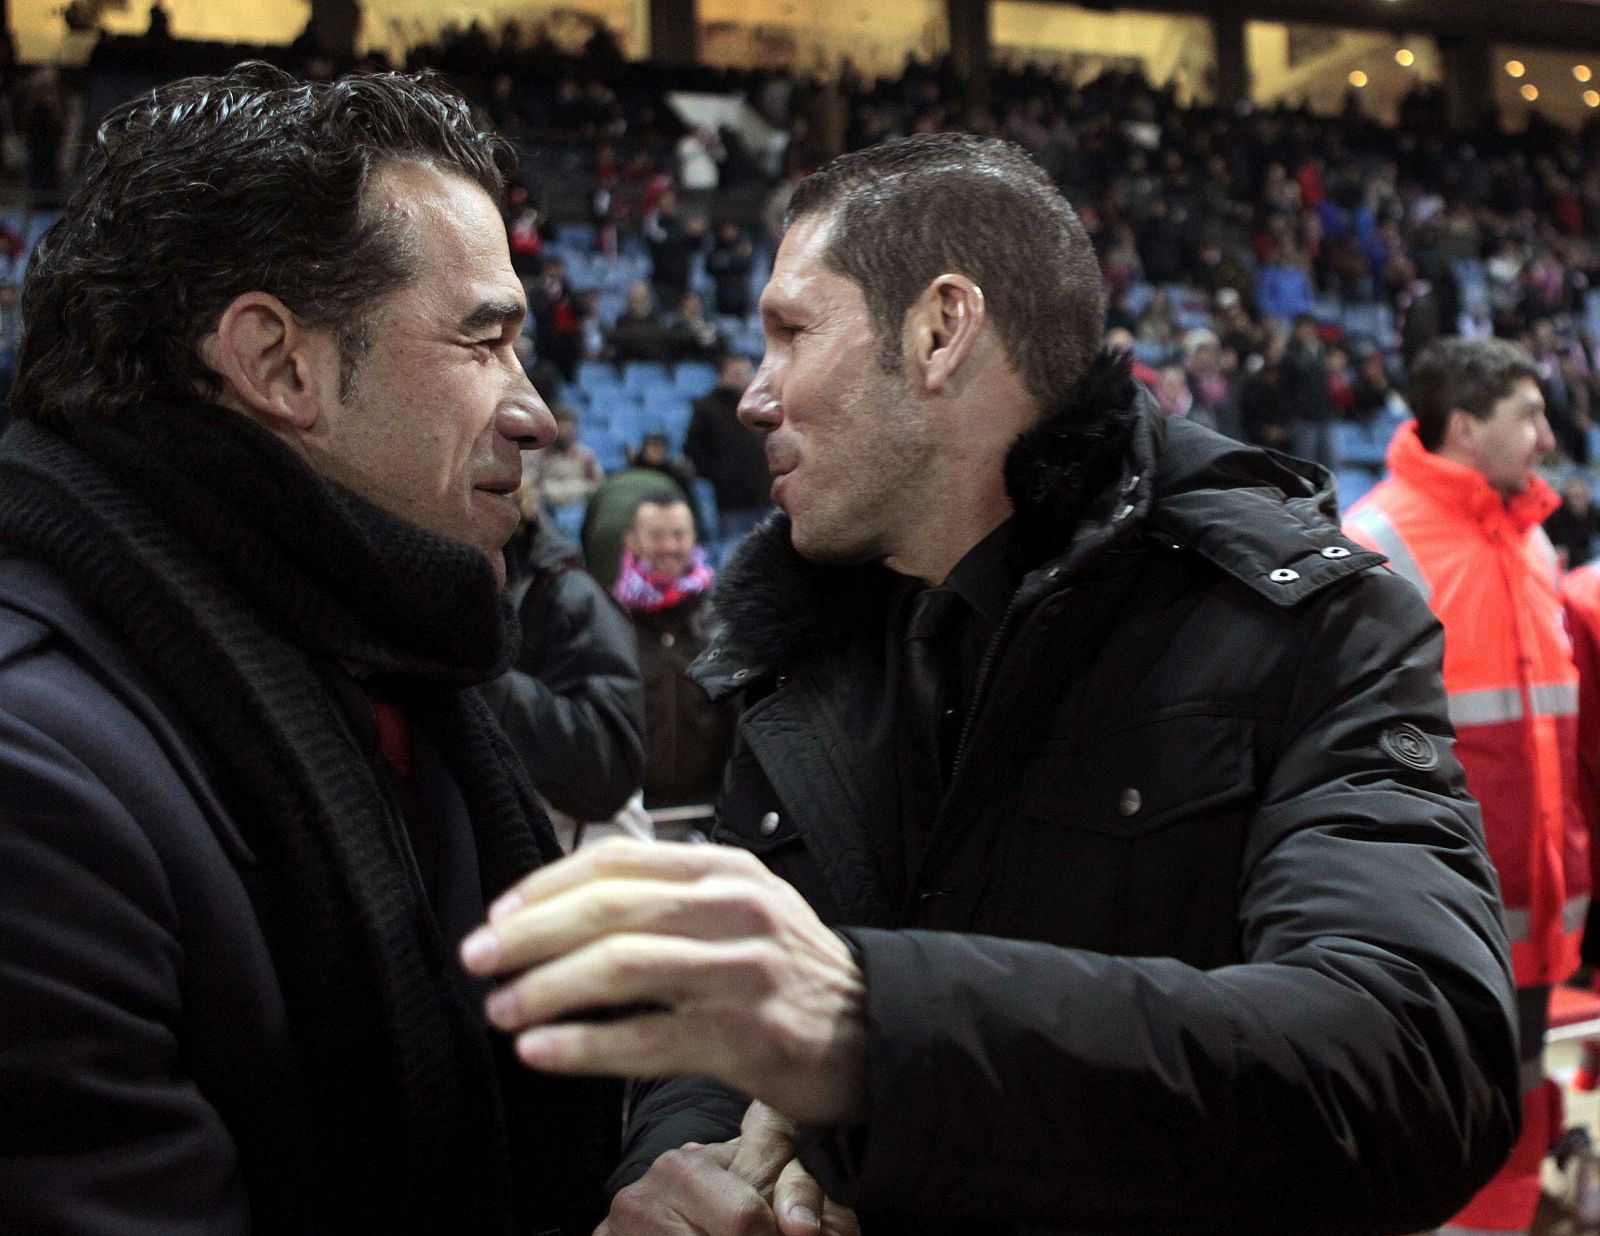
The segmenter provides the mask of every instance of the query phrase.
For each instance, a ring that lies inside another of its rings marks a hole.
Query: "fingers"
[[[774,1186],[772,1208],[783,1236],[817,1236],[822,1227],[821,1218],[825,1200],[820,1187],[797,1159],[792,1159],[781,1171]]]
[[[751,899],[749,883],[716,872],[692,881],[606,878],[551,893],[478,929],[463,942],[461,955],[468,972],[486,976],[540,963],[574,950],[604,935],[631,933],[674,935],[705,939],[730,938],[757,933],[769,920],[761,905]]]
[[[854,1211],[828,1200],[824,1204],[822,1219],[822,1236],[861,1236],[861,1229]]]
[[[747,1110],[742,1121],[737,1153],[730,1166],[730,1170],[765,1196],[771,1191],[781,1171],[792,1158],[795,1132],[794,1123],[763,1103],[754,1101]]]
[[[617,1194],[608,1217],[606,1236],[779,1236],[778,1227],[767,1204],[753,1188],[733,1175],[710,1149],[685,1147],[660,1156],[641,1179]]]
[[[488,917],[495,923],[510,913],[597,879],[616,878],[644,878],[669,881],[691,881],[712,873],[747,874],[762,868],[751,855],[732,847],[706,846],[615,838],[584,847],[572,856],[536,870],[491,904]]]
[[[512,1032],[592,1009],[651,1002],[667,1008],[698,1003],[737,1004],[764,995],[764,954],[772,950],[759,941],[714,944],[668,936],[618,935],[553,960],[502,985],[486,1001],[487,1016],[498,1029]]]
[[[534,1028],[517,1037],[515,1047],[519,1059],[530,1068],[564,1075],[619,1076],[619,1061],[627,1061],[626,1070],[630,1076],[674,1076],[674,1069],[686,1053],[678,1047],[681,1025],[669,1013],[645,1014],[610,1023],[572,1023]]]

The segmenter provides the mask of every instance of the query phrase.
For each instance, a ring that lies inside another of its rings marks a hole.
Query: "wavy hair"
[[[342,396],[347,396],[366,346],[365,321],[379,300],[415,278],[416,256],[409,226],[370,207],[366,193],[375,173],[388,163],[414,162],[466,177],[499,202],[515,162],[509,143],[475,124],[468,103],[435,75],[361,74],[326,83],[302,82],[264,63],[251,62],[220,76],[190,78],[161,87],[113,111],[100,126],[82,185],[33,253],[22,293],[23,336],[11,401],[12,415],[48,422],[84,415],[105,415],[138,402],[216,397],[222,381],[201,359],[199,347],[234,297],[253,290],[273,294],[309,326],[334,330],[340,343]]]

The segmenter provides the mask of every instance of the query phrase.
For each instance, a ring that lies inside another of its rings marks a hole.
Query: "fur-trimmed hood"
[[[1325,469],[1241,444],[1161,413],[1133,377],[1128,354],[1102,352],[1066,406],[1017,438],[1004,461],[1005,481],[1015,511],[1014,551],[1031,584],[1065,578],[1097,554],[1152,533],[1193,547],[1250,583],[1303,550],[1296,534],[1313,534],[1314,549],[1338,538],[1336,498]],[[895,576],[879,563],[832,567],[807,561],[793,547],[787,514],[769,516],[738,548],[722,572],[714,599],[720,631],[715,643],[694,667],[695,676],[713,691],[745,685],[754,677],[833,647],[880,616]],[[1249,519],[1264,523],[1235,548],[1232,535],[1243,517],[1237,490],[1250,490],[1259,500]]]

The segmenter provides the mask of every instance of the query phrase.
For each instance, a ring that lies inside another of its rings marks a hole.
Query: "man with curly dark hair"
[[[474,688],[507,666],[516,648],[501,549],[519,523],[520,451],[549,443],[555,425],[512,350],[527,309],[498,210],[511,153],[439,79],[383,74],[308,85],[261,64],[165,86],[113,113],[102,126],[83,186],[36,250],[23,294],[24,336],[0,470],[0,1230],[87,1233],[588,1233],[618,1124],[611,1088],[532,1076],[486,1031],[480,986],[453,961],[455,946],[496,894],[559,851],[523,773]]]

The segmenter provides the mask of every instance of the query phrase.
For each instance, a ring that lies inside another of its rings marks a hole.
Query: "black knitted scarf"
[[[489,566],[475,550],[398,519],[315,472],[272,435],[229,409],[197,405],[137,408],[110,418],[70,422],[58,431],[22,421],[0,442],[0,540],[49,563],[95,606],[207,747],[205,754],[261,863],[261,916],[284,992],[309,1096],[296,1166],[272,1163],[250,1185],[265,1230],[499,1233],[514,1230],[504,1093],[527,1088],[504,1068],[452,982],[452,966],[411,868],[405,835],[331,693],[326,670],[337,661],[379,672],[446,754],[472,816],[486,899],[559,852],[541,810],[473,685],[499,673],[514,651],[515,627]]]

